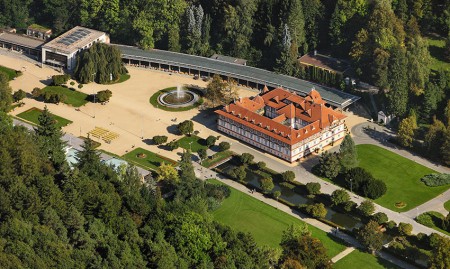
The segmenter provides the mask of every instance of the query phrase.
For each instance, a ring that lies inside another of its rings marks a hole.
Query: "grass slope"
[[[382,180],[387,184],[387,191],[385,195],[374,201],[380,205],[393,210],[402,212],[407,211],[435,197],[449,188],[450,186],[428,187],[419,180],[425,175],[437,172],[399,155],[377,146],[364,144],[356,146],[358,152],[359,166],[371,172],[375,178]],[[401,201],[405,202],[406,206],[400,209],[395,207],[395,203]]]
[[[42,112],[40,109],[34,108],[32,108],[19,114],[16,116],[31,122],[37,125],[39,125],[39,121],[38,119]],[[56,124],[58,127],[62,127],[67,126],[67,125],[72,123],[72,121],[66,119],[56,115],[52,114],[52,115],[57,122]]]
[[[84,93],[78,91],[72,90],[68,88],[60,86],[48,86],[42,89],[45,92],[57,93],[61,93],[67,96],[67,100],[63,103],[70,105],[74,107],[79,107],[85,105],[88,101],[88,95]]]
[[[17,78],[17,74],[16,70],[11,69],[0,65],[0,72],[4,72],[9,78],[9,80],[13,80],[16,76]]]
[[[448,200],[448,201],[444,203],[444,208],[448,211],[450,212],[450,200]]]
[[[279,247],[282,233],[290,224],[301,223],[301,221],[256,199],[231,187],[231,194],[213,214],[215,220],[226,225],[228,225],[237,230],[251,233],[254,237],[257,243],[275,248]],[[317,238],[323,243],[327,250],[329,257],[333,257],[345,249],[344,245],[329,237],[327,233],[312,226],[308,225],[313,237]],[[210,180],[208,181],[216,184],[223,184],[216,180]]]
[[[163,162],[167,163],[176,164],[176,162],[172,160],[159,155],[150,151],[141,148],[137,148],[132,151],[122,156],[123,159],[130,162],[130,163],[134,163],[136,165],[144,168],[156,170],[160,165]],[[144,158],[138,158],[137,155],[142,153],[146,155],[146,157]]]
[[[368,253],[362,252],[359,250],[354,250],[354,251],[340,260],[336,262],[333,266],[333,268],[338,269],[364,268],[377,269],[394,269],[401,268],[385,260],[376,257]]]

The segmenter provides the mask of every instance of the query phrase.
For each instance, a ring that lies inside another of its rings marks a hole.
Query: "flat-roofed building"
[[[318,91],[312,89],[307,96],[302,97],[293,92],[279,88],[269,91],[266,87],[262,94],[248,98],[242,98],[226,106],[222,109],[214,111],[218,114],[217,126],[218,130],[265,151],[289,162],[293,162],[313,152],[318,151],[344,137],[346,133],[345,120],[346,116],[338,111],[326,106]]]
[[[76,64],[76,57],[78,53],[92,46],[95,42],[109,43],[109,37],[106,33],[99,31],[77,26],[42,46],[42,62],[48,64],[65,68],[71,70],[75,68]]]
[[[45,41],[29,37],[24,35],[12,33],[7,31],[0,31],[0,48],[4,48],[20,52],[25,54],[30,55],[35,59],[38,60],[41,58],[41,47],[44,42]]]
[[[28,36],[44,40],[46,40],[50,39],[52,34],[52,30],[50,29],[37,24],[33,24],[27,27],[27,34]]]

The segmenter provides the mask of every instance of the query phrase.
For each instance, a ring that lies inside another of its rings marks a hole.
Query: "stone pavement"
[[[330,260],[334,263],[335,263],[349,254],[355,250],[355,248],[353,247],[349,247],[345,249],[345,250],[338,254]]]
[[[353,237],[345,233],[337,231],[337,230],[330,226],[313,218],[311,218],[302,213],[287,206],[271,198],[266,198],[263,194],[256,192],[251,193],[251,190],[245,186],[235,181],[225,177],[209,169],[202,167],[199,163],[193,162],[196,176],[203,180],[214,178],[235,189],[253,197],[273,207],[286,213],[311,225],[329,234],[333,237],[337,237],[353,247],[360,248],[363,246]],[[409,269],[415,269],[416,267],[387,253],[383,251],[379,251],[378,256],[402,268]]]

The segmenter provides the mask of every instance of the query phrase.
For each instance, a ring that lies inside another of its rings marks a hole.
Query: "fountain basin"
[[[178,88],[161,94],[158,98],[158,102],[159,104],[167,107],[176,108],[185,107],[193,105],[198,101],[199,97],[197,94],[192,91],[188,90],[182,89],[180,87],[176,87]]]

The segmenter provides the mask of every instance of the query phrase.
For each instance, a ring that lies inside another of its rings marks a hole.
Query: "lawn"
[[[174,164],[176,164],[176,162],[172,160],[147,150],[141,148],[137,148],[132,151],[122,156],[123,159],[132,163],[135,165],[145,168],[155,170],[159,167],[162,162]],[[140,158],[136,155],[143,154],[147,155],[143,158]]]
[[[231,156],[235,153],[234,152],[227,150],[225,151],[223,151],[216,153],[202,162],[202,165],[205,167],[209,167]]]
[[[17,71],[0,65],[0,72],[4,72],[9,78],[9,80],[13,80],[14,78],[18,76]]]
[[[187,150],[191,150],[192,152],[196,152],[200,149],[207,149],[207,146],[205,145],[205,141],[204,139],[194,135],[190,135],[192,136],[185,136],[182,138],[178,140],[180,147],[181,147]]]
[[[428,214],[431,218],[433,223],[433,225],[427,225],[426,223],[422,223],[422,224],[435,230],[441,232],[450,236],[450,232],[445,231],[447,230],[442,229],[442,226],[443,220],[446,216],[438,212],[434,211],[429,211],[422,214]],[[420,221],[419,223],[421,223]]]
[[[444,69],[445,70],[450,70],[450,62],[446,61],[444,57],[444,55],[445,39],[436,37],[427,37],[426,40],[428,41],[429,49],[430,53],[432,57],[431,65],[431,69],[436,70]]]
[[[28,110],[21,113],[16,116],[19,117],[33,123],[39,126],[39,122],[38,117],[42,114],[42,110],[41,110],[37,108],[32,108]],[[56,121],[56,126],[61,127],[67,126],[67,125],[72,123],[72,121],[66,119],[53,114],[52,115]]]
[[[448,201],[444,203],[444,208],[448,211],[450,212],[450,200],[448,200]]]
[[[63,103],[70,105],[74,107],[79,107],[85,105],[88,101],[88,95],[84,93],[64,87],[60,86],[48,86],[42,89],[45,92],[57,93],[61,93],[67,96],[67,100]]]
[[[377,146],[364,144],[356,146],[358,152],[359,166],[371,172],[375,178],[382,180],[387,184],[387,191],[385,195],[375,200],[375,202],[382,206],[398,212],[408,211],[446,191],[450,186],[428,187],[419,180],[424,176],[433,173],[437,172],[392,152]],[[403,202],[407,205],[402,208],[395,208],[395,202]]]
[[[368,253],[362,252],[356,249],[351,253],[346,256],[334,264],[332,268],[339,269],[361,268],[380,269],[394,269],[401,268],[387,261],[372,255]]]
[[[301,220],[287,214],[231,187],[231,194],[229,198],[225,199],[220,207],[213,212],[213,216],[216,221],[228,225],[237,230],[244,232],[250,232],[254,237],[257,243],[275,248],[279,247],[282,233],[290,224],[300,224]],[[327,250],[329,257],[333,257],[345,249],[344,245],[332,239],[327,233],[312,226],[308,225],[313,237],[317,238],[323,243]],[[215,179],[208,181],[216,184],[223,184]]]
[[[118,80],[114,81],[112,81],[109,83],[104,83],[107,84],[116,84],[124,82],[128,80],[129,78],[130,80],[130,76],[127,72],[126,74],[121,74]]]

